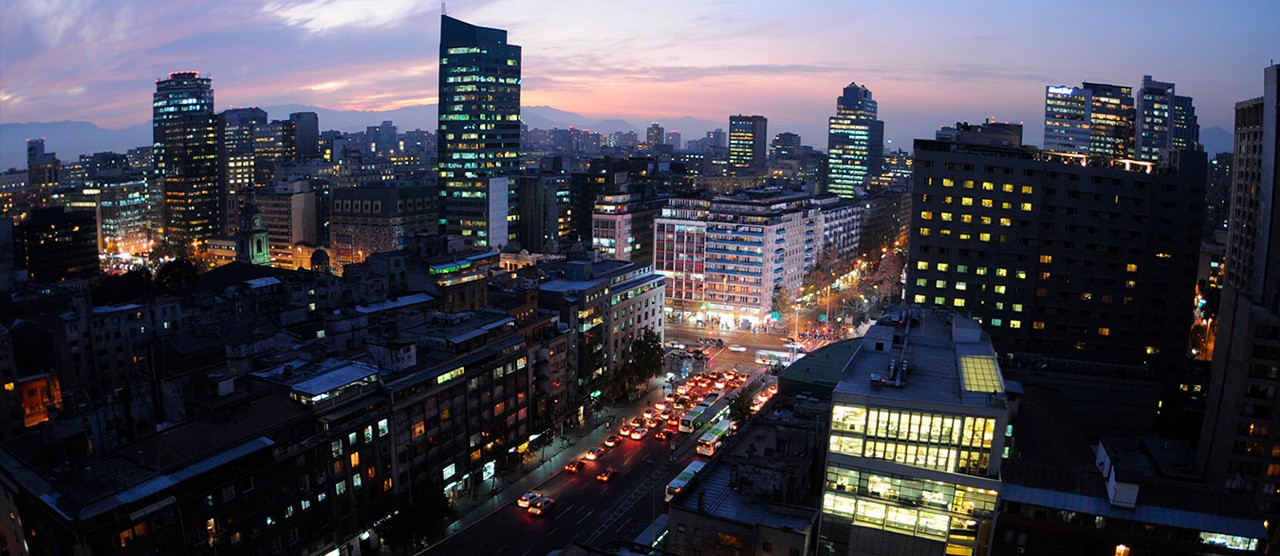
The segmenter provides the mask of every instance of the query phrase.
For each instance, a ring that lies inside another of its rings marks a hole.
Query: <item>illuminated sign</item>
[[[1073,87],[1059,86],[1048,86],[1048,92],[1052,94],[1071,95],[1075,94],[1075,90]]]

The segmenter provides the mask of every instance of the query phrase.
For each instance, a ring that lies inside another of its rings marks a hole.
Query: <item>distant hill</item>
[[[123,152],[131,148],[152,144],[152,131],[150,122],[143,123],[120,129],[105,129],[89,122],[77,121],[56,122],[0,123],[0,171],[26,167],[26,140],[33,138],[46,138],[46,151],[55,152],[61,160],[76,160],[79,155],[105,151]]]

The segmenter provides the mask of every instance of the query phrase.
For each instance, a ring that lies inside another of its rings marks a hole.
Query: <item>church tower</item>
[[[263,223],[261,212],[256,203],[256,197],[250,192],[241,210],[239,220],[239,229],[235,237],[235,260],[252,264],[270,266],[268,233]]]

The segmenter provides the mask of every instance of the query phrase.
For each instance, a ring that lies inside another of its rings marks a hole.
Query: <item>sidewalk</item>
[[[629,403],[623,407],[607,407],[595,416],[596,426],[573,431],[546,448],[546,460],[537,460],[526,465],[538,465],[532,470],[527,472],[519,479],[495,492],[486,486],[481,488],[480,494],[475,498],[464,496],[455,502],[455,509],[460,517],[445,528],[446,536],[450,536],[483,519],[493,512],[515,502],[523,493],[535,490],[563,470],[565,464],[578,458],[592,447],[599,446],[610,433],[609,418],[621,415],[631,416],[639,413],[655,399],[662,396],[663,378],[651,378],[646,393],[641,399]]]

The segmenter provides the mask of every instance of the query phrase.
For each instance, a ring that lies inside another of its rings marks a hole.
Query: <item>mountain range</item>
[[[153,139],[150,121],[117,129],[102,128],[90,122],[78,121],[0,123],[0,170],[26,167],[26,140],[32,138],[46,138],[46,151],[54,152],[64,161],[75,160],[79,155],[107,151],[123,152],[134,147],[149,145]],[[437,123],[437,105],[420,105],[382,111],[338,110],[302,105],[281,105],[262,108],[274,119],[282,119],[294,112],[317,112],[321,130],[362,131],[368,127],[390,120],[402,131],[421,129],[434,131]],[[523,106],[522,118],[529,127],[546,129],[575,127],[607,134],[614,132],[635,132],[643,138],[645,125],[636,125],[621,119],[595,120],[582,115],[548,106]],[[704,136],[705,132],[718,128],[727,128],[727,122],[714,122],[687,116],[682,118],[662,120],[667,131],[684,130],[685,140]]]
[[[26,167],[25,141],[30,138],[46,138],[46,150],[57,153],[62,161],[75,160],[79,155],[105,151],[121,152],[151,143],[151,124],[146,122],[118,129],[101,128],[90,122],[79,121],[0,123],[0,170]],[[417,129],[435,130],[437,120],[436,105],[420,105],[381,111],[337,110],[305,105],[281,105],[262,108],[274,119],[283,119],[293,112],[317,112],[321,130],[361,131],[368,127],[390,120],[402,131]],[[642,140],[648,124],[636,124],[618,118],[599,120],[549,106],[523,106],[522,117],[529,127],[546,129],[575,127],[607,134],[615,132],[636,132]],[[685,141],[705,136],[706,131],[728,128],[727,119],[718,122],[686,116],[679,118],[665,118],[660,121],[667,131],[681,131]],[[1233,144],[1232,132],[1215,126],[1201,130],[1201,141],[1208,153],[1231,152]]]

